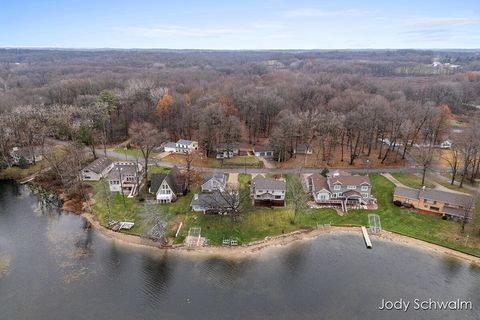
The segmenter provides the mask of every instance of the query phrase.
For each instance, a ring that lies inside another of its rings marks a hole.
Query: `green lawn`
[[[152,174],[157,173],[168,173],[171,169],[172,168],[156,166],[155,165],[151,166],[149,164],[148,169],[148,179],[150,182]]]
[[[43,161],[38,161],[35,165],[31,165],[24,169],[21,168],[17,166],[15,166],[8,168],[4,169],[0,169],[0,180],[22,180],[49,166],[46,160],[41,160]]]
[[[129,156],[138,157],[139,159],[143,159],[143,155],[141,151],[139,149],[133,148],[125,149],[125,147],[117,147],[113,149],[114,152],[122,154],[125,154]]]
[[[89,184],[94,188],[94,198],[95,202],[91,209],[101,223],[106,224],[110,220],[123,220],[128,219],[136,222],[135,227],[128,231],[131,233],[135,233],[139,232],[141,228],[138,217],[141,205],[137,198],[127,198],[127,195],[123,198],[121,194],[117,192],[110,192],[108,189],[108,184],[101,184],[104,182],[90,182]],[[111,198],[108,202],[107,194]],[[107,202],[110,206],[110,210],[109,212]]]
[[[256,167],[260,166],[260,162],[256,157],[252,156],[236,156],[231,158],[223,160],[223,165],[226,166],[239,166]]]
[[[450,221],[445,221],[438,217],[418,213],[414,211],[396,207],[392,202],[394,185],[385,178],[379,175],[370,175],[373,186],[373,192],[378,201],[379,209],[375,211],[363,210],[352,210],[343,216],[339,216],[333,209],[306,209],[299,213],[295,224],[292,223],[293,217],[293,211],[290,207],[275,209],[252,207],[250,203],[245,204],[243,213],[240,221],[234,222],[227,216],[206,215],[191,213],[187,216],[187,222],[178,241],[183,241],[190,226],[198,226],[202,227],[202,235],[208,237],[210,244],[221,244],[224,238],[236,238],[242,243],[246,243],[264,238],[305,228],[313,228],[320,224],[329,224],[342,226],[361,225],[368,225],[368,213],[375,213],[379,215],[384,229],[476,255],[480,255],[480,240],[478,230],[469,226],[465,234],[460,233],[460,224]],[[239,179],[242,186],[242,192],[248,192],[246,182],[250,179],[249,175],[240,174]],[[468,246],[464,245],[467,233],[469,237]],[[287,180],[293,177],[285,175]]]
[[[392,173],[391,175],[395,178],[400,182],[405,185],[412,188],[417,188],[417,189],[422,187],[421,179],[422,178],[410,173]],[[424,185],[428,188],[433,188],[436,186],[435,185],[427,181],[425,181]]]
[[[264,238],[294,231],[300,229],[310,229],[322,224],[329,224],[342,226],[361,225],[368,225],[368,213],[375,213],[380,216],[383,229],[480,256],[480,239],[478,229],[471,225],[467,225],[466,233],[460,233],[460,224],[450,221],[445,221],[438,217],[427,215],[394,206],[392,200],[394,185],[387,179],[380,175],[370,175],[373,186],[373,192],[378,201],[379,209],[375,211],[363,210],[352,210],[343,216],[338,215],[334,209],[304,209],[297,216],[295,223],[293,223],[294,215],[287,196],[287,207],[272,209],[252,206],[251,201],[248,196],[249,190],[248,182],[252,177],[248,174],[239,174],[243,212],[238,222],[233,222],[230,216],[206,215],[191,212],[190,203],[194,193],[198,191],[198,186],[185,196],[170,204],[155,204],[159,214],[167,218],[174,226],[183,221],[184,225],[176,242],[179,243],[183,241],[190,227],[197,226],[202,227],[202,235],[208,238],[210,244],[215,245],[221,244],[223,239],[236,239],[241,243],[247,243]],[[142,217],[140,213],[145,204],[137,199],[127,199],[125,208],[120,194],[114,193],[111,198],[112,218],[117,220],[126,219],[133,219],[137,223],[131,233],[141,233],[143,226]],[[92,209],[102,223],[108,222],[108,212],[103,194],[99,183],[93,183],[96,192],[95,197],[96,202]],[[291,174],[284,174],[286,181],[297,178]],[[476,218],[480,223],[480,205],[478,205]],[[467,246],[464,245],[467,233],[469,237]],[[152,171],[167,170],[164,168],[156,168]],[[172,229],[170,236],[174,233]]]

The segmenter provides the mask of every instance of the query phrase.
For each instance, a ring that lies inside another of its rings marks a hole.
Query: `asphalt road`
[[[225,168],[219,169],[193,166],[192,170],[203,172],[222,171],[226,173],[280,173],[314,173],[319,171],[319,168],[241,168],[243,167],[235,168]],[[338,168],[332,167],[328,170],[341,170],[359,174],[360,173],[421,173],[423,168],[413,165],[409,166],[382,168]],[[136,161],[137,157],[115,152],[110,149],[106,149],[107,156],[119,159],[131,161]],[[172,167],[176,165],[182,169],[184,166],[169,162],[154,159],[150,159],[148,164],[165,167]],[[435,173],[450,172],[449,168],[441,167],[433,167],[428,171]],[[53,139],[47,139],[50,143],[62,145],[67,145],[69,142]],[[96,151],[97,155],[104,155],[104,150],[99,148]],[[143,163],[143,158],[138,158],[139,162]],[[87,147],[85,151],[92,152]]]

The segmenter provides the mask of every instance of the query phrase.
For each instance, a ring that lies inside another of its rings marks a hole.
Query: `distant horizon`
[[[210,0],[186,0],[178,2],[169,2],[150,0],[122,1],[104,0],[40,1],[19,0],[2,3],[0,14],[0,47],[65,48],[92,49],[99,48],[122,49],[148,49],[161,48],[203,50],[346,50],[393,48],[397,49],[430,49],[434,48],[451,49],[461,48],[476,49],[480,46],[480,3],[476,0],[462,0],[458,1],[436,0],[389,2],[378,0],[365,0],[361,2],[350,0],[333,1],[321,0],[267,0],[263,1],[247,0],[240,2],[221,2]]]
[[[72,51],[76,50],[83,51],[119,50],[158,51],[218,51],[216,52],[225,51],[280,51],[354,51],[396,51],[401,50],[424,51],[480,51],[480,47],[474,48],[440,48],[442,47],[434,48],[407,48],[409,47],[401,48],[358,48],[321,48],[303,49],[299,48],[271,49],[266,48],[264,49],[226,49],[218,48],[214,49],[206,48],[158,48],[150,47],[152,48],[132,47],[54,47],[44,46],[46,47],[23,46],[0,46],[1,50],[17,49],[38,50],[59,50]]]

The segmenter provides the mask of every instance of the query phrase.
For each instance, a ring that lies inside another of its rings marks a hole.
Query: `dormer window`
[[[334,185],[334,190],[340,190],[341,188],[341,186],[339,185]]]

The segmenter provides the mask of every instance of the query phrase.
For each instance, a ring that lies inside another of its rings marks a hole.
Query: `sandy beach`
[[[92,227],[105,237],[116,240],[123,244],[136,247],[149,248],[156,250],[171,250],[180,253],[191,255],[206,255],[221,256],[227,258],[238,259],[251,256],[269,248],[287,246],[295,242],[313,239],[328,234],[334,234],[348,233],[361,235],[361,231],[360,227],[339,227],[333,226],[326,228],[321,228],[310,230],[299,230],[291,233],[270,237],[244,245],[236,247],[212,246],[197,247],[193,249],[182,245],[175,245],[168,247],[163,247],[153,241],[141,238],[141,237],[113,231],[101,225],[94,215],[87,213],[82,213],[81,216],[91,223]],[[451,249],[420,240],[387,231],[383,231],[378,234],[371,235],[372,240],[390,241],[401,244],[415,247],[419,249],[424,250],[457,258],[476,265],[480,265],[480,258]],[[375,243],[373,243],[373,251],[375,248]]]

